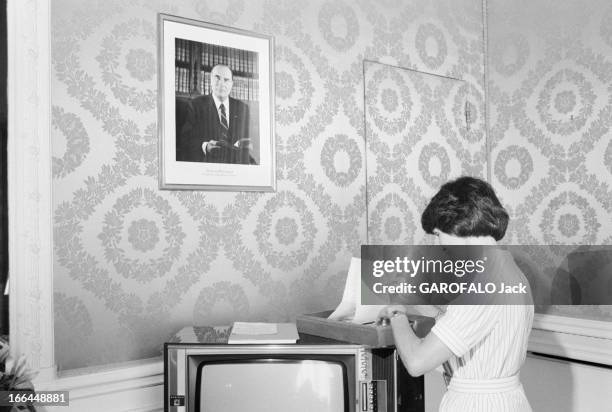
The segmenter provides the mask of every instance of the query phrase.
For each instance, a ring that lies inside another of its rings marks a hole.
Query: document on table
[[[276,334],[278,331],[278,327],[276,323],[247,322],[234,322],[232,334],[249,335],[265,335]]]
[[[296,343],[299,337],[295,323],[268,323],[246,322],[235,322],[228,340],[228,344],[277,344]]]

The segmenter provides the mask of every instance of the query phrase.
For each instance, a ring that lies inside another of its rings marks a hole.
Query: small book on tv
[[[296,343],[299,337],[295,323],[269,323],[247,322],[234,322],[231,333],[228,340],[228,344],[287,344]]]

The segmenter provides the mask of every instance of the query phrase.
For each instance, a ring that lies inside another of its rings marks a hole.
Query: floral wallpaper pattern
[[[366,240],[382,243],[426,242],[418,224],[420,209],[440,183],[459,174],[488,175],[513,217],[506,239],[508,243],[612,244],[612,132],[612,7],[604,0],[517,3],[487,0],[489,84],[487,98],[489,129],[486,141],[482,2],[472,0],[424,2],[413,0],[317,0],[309,2],[260,0],[100,1],[59,0],[52,2],[52,93],[56,359],[61,370],[159,356],[162,343],[185,325],[226,325],[234,319],[282,321],[301,313],[330,309],[339,299],[348,262]],[[157,90],[156,19],[159,12],[275,35],[276,128],[278,189],[276,193],[235,193],[160,191],[157,187]],[[548,308],[553,313],[602,319],[612,316],[610,307],[563,307]],[[554,282],[580,289],[580,281],[559,266],[562,256],[544,258],[556,272]],[[425,72],[462,81],[418,73]],[[466,128],[465,110],[471,118]]]
[[[464,81],[442,76],[429,74],[367,61],[364,66],[367,169],[368,242],[372,244],[414,244],[427,243],[431,241],[420,227],[420,217],[429,200],[444,182],[464,174],[485,176],[486,149],[483,118],[484,102],[477,87],[471,87]],[[466,121],[465,111],[470,103],[470,123]]]
[[[612,245],[612,160],[610,155],[612,144],[612,46],[610,41],[612,8],[609,2],[600,0],[588,2],[569,1],[553,2],[545,0],[518,3],[490,0],[487,4],[489,79],[490,132],[492,183],[498,190],[513,219],[510,224],[506,241],[515,244],[541,244],[588,245]],[[538,260],[544,269],[553,271],[550,277],[554,283],[568,285],[570,294],[579,296],[589,279],[579,279],[568,273],[564,255],[553,255]],[[607,320],[612,317],[612,306],[558,306],[541,309],[551,313]]]
[[[163,342],[185,325],[226,325],[234,319],[281,321],[293,316],[332,308],[340,297],[348,262],[366,239],[366,215],[363,59],[467,79],[466,86],[482,95],[483,70],[481,2],[448,0],[433,2],[386,0],[328,1],[262,0],[100,1],[59,0],[52,2],[52,88],[54,171],[54,242],[56,359],[61,370],[159,356]],[[157,92],[156,19],[159,12],[275,35],[276,126],[278,190],[274,193],[236,193],[161,191],[157,189]],[[468,153],[461,168],[483,175],[484,156],[478,146],[482,136],[473,136],[476,143],[466,142],[459,151]],[[444,156],[434,143],[423,151],[423,165]],[[380,212],[380,223],[392,234],[397,220]],[[383,106],[393,107],[400,95],[387,91]],[[380,205],[396,205],[404,199],[392,196],[380,200]],[[406,124],[404,111],[390,127],[396,130]],[[433,185],[441,177],[432,174],[427,181]],[[425,113],[427,120],[440,114]],[[439,127],[453,128],[447,121]],[[457,95],[464,91],[446,90]],[[402,231],[412,223],[406,220]]]

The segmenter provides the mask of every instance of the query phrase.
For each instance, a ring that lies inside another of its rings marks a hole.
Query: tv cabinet
[[[387,380],[390,376],[395,378],[396,384],[387,385],[387,393],[386,395],[388,412],[424,412],[424,380],[423,376],[416,378],[409,375],[394,347],[386,348],[372,348],[373,363],[372,378],[375,380]],[[300,341],[297,343],[308,344],[331,344],[335,343],[340,344],[346,344],[347,342],[340,341],[317,336],[300,333]]]
[[[372,379],[387,381],[386,390],[387,412],[424,412],[424,377],[414,378],[410,376],[404,367],[394,347],[385,348],[371,348],[372,356]],[[178,332],[171,340],[172,343],[191,344],[227,344],[228,338],[232,328],[228,326],[217,326],[215,327],[187,327]],[[296,345],[328,345],[332,344],[345,345],[349,342],[301,333],[299,333],[300,338]]]

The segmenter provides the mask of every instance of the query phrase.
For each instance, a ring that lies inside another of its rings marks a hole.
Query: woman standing
[[[519,370],[525,360],[528,339],[532,324],[534,311],[533,305],[530,300],[521,305],[449,305],[445,313],[433,306],[387,306],[379,316],[390,318],[397,349],[409,373],[413,376],[419,376],[444,364],[447,379],[450,383],[440,405],[440,411],[477,411],[514,412],[531,411],[519,379]],[[493,245],[504,236],[508,221],[508,215],[489,184],[479,179],[468,177],[462,177],[456,180],[446,183],[432,199],[422,215],[421,221],[423,229],[428,233],[437,236],[439,243],[445,245]],[[424,339],[419,339],[411,329],[405,313],[412,310],[418,313],[436,318],[436,324]],[[497,270],[505,272],[502,276],[518,277],[526,284],[529,284],[509,253],[497,252],[503,265],[496,265]]]

